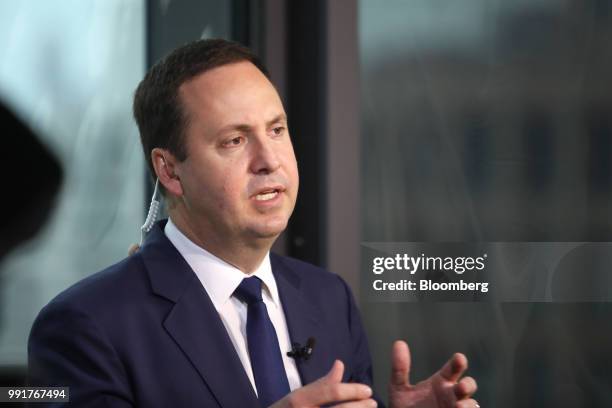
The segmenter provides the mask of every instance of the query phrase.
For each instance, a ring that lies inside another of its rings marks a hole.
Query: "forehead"
[[[267,120],[284,112],[282,104],[275,88],[265,75],[255,66],[249,62],[244,61],[218,67],[205,72],[182,84],[178,91],[184,108],[189,117],[190,121],[204,121],[208,127],[224,126],[229,122],[240,122],[249,123],[259,120]]]

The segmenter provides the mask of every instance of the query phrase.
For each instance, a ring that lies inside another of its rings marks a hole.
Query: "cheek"
[[[283,148],[282,153],[282,163],[288,174],[288,176],[294,179],[297,179],[298,175],[297,162],[293,148],[289,140]]]
[[[290,181],[297,191],[297,189],[299,182],[299,175],[297,163],[292,149],[287,157],[287,161],[286,166],[288,174]]]
[[[245,195],[244,188],[244,180],[228,170],[224,173],[223,177],[219,180],[221,183],[219,187],[220,194],[218,206],[222,209],[227,209],[240,206]]]

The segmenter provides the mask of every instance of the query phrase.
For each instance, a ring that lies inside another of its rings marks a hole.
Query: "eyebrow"
[[[219,134],[225,133],[225,132],[233,130],[237,130],[243,132],[247,132],[251,130],[253,126],[246,124],[235,124],[233,125],[229,125],[222,128],[219,132]],[[280,122],[287,122],[287,117],[285,113],[281,113],[276,116],[271,120],[266,123],[266,127],[269,127],[275,123]]]
[[[287,117],[285,113],[282,113],[278,115],[270,121],[267,122],[266,125],[268,127],[278,122],[285,122],[287,121]]]

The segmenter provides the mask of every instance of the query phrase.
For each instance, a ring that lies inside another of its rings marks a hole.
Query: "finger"
[[[352,383],[341,383],[342,377],[344,370],[344,365],[340,360],[336,360],[328,374],[311,384],[300,389],[298,397],[302,401],[308,406],[312,405],[316,406],[341,401],[345,401],[362,400],[368,398],[372,395],[372,391],[370,387],[364,384]]]
[[[308,407],[324,405],[344,401],[348,402],[366,400],[372,396],[372,389],[368,386],[364,384],[354,383],[341,383],[342,377],[344,370],[344,365],[340,360],[336,360],[329,372],[325,376],[310,384],[295,390],[273,405],[274,408],[297,407]]]
[[[339,384],[333,384],[325,386],[316,392],[312,399],[313,405],[320,405],[343,401],[355,401],[367,399],[372,396],[372,391],[370,387],[364,384],[352,383],[341,383]]]
[[[480,406],[475,399],[468,399],[466,400],[458,401],[456,404],[456,408],[480,408]]]
[[[371,388],[364,384],[350,383],[328,384],[322,381],[318,381],[295,390],[273,405],[274,408],[297,407],[309,407],[326,405],[343,401],[349,402],[366,400],[373,395]]]
[[[132,243],[128,249],[128,255],[130,256],[137,252],[140,248],[140,247],[138,244],[134,243],[133,244]]]
[[[446,380],[455,382],[458,380],[468,367],[468,362],[466,357],[461,353],[455,353],[448,361],[439,371],[440,375]]]
[[[366,399],[368,400],[356,401],[349,402],[338,404],[339,405],[334,405],[335,408],[375,408],[378,406],[376,401],[372,399]]]
[[[340,360],[335,360],[329,372],[323,377],[316,381],[327,381],[331,383],[339,383],[341,382],[344,370],[344,363]]]
[[[392,347],[392,362],[391,385],[403,385],[409,383],[409,377],[411,362],[410,351],[406,342],[402,341],[395,341]]]
[[[457,398],[458,399],[469,397],[475,393],[477,389],[477,384],[475,380],[471,377],[463,377],[458,383],[454,385],[454,391]]]

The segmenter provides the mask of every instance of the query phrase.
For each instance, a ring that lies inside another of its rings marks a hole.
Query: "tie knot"
[[[261,280],[257,277],[253,276],[253,277],[244,278],[234,293],[234,297],[235,296],[242,301],[250,305],[254,303],[262,301],[262,284]]]

